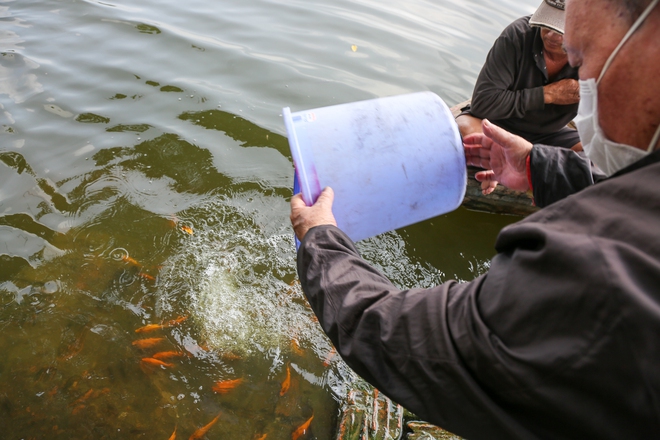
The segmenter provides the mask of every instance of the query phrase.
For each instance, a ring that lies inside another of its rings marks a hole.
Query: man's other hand
[[[544,104],[569,105],[578,103],[580,98],[580,90],[578,81],[574,79],[565,79],[549,84],[543,87],[544,95]]]
[[[532,144],[520,137],[512,134],[494,125],[489,120],[483,120],[483,134],[476,133],[463,138],[467,164],[487,170],[476,173],[475,177],[482,185],[482,192],[489,195],[495,188],[498,182],[511,189],[519,191],[525,191],[530,190],[527,175],[526,161],[532,149]]]
[[[325,225],[329,225],[338,226],[332,212],[332,206],[334,198],[334,192],[330,187],[326,187],[321,193],[313,206],[307,206],[304,202],[300,193],[294,196],[291,200],[291,211],[290,218],[295,234],[301,242],[308,231],[308,230],[316,226]]]

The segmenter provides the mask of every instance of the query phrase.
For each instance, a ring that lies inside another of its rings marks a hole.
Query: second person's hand
[[[527,177],[526,161],[532,149],[533,145],[521,137],[514,135],[484,119],[482,126],[484,132],[469,135],[463,138],[467,164],[486,169],[475,174],[475,178],[482,183],[482,189],[485,195],[492,192],[498,182],[511,189],[519,191],[526,191],[530,189]]]

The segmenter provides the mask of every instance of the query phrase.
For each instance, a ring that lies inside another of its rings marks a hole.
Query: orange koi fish
[[[314,417],[313,414],[305,423],[295,430],[292,434],[292,440],[297,440],[306,432],[310,425]]]
[[[176,319],[171,320],[166,323],[162,324],[150,324],[142,327],[135,330],[136,333],[144,333],[171,327],[175,326],[186,320],[188,316],[181,316]]]
[[[268,434],[263,434],[262,436],[257,439],[255,436],[255,439],[258,440],[266,440]]]
[[[212,388],[216,393],[223,394],[227,393],[238,385],[243,382],[243,378],[238,378],[240,379],[220,381],[215,384]]]
[[[327,367],[329,366],[332,360],[333,360],[337,353],[336,349],[333,346],[332,348],[326,357],[326,358],[323,363],[324,366]]]
[[[95,391],[94,389],[89,389],[85,394],[69,405],[76,407],[72,411],[72,415],[75,415],[84,409],[86,405],[84,404],[91,398],[97,398],[102,395],[106,394],[110,392],[110,388],[104,388],[103,390],[99,390]]]
[[[175,326],[187,320],[188,316],[187,315],[185,316],[180,316],[177,318],[169,321],[163,326],[171,327]]]
[[[139,272],[138,275],[139,276],[144,279],[148,280],[149,281],[154,281],[157,279],[153,276],[143,272]]]
[[[175,440],[176,438],[176,432],[177,428],[176,425],[174,431],[168,440]]]
[[[84,346],[85,339],[87,335],[88,326],[86,325],[76,337],[74,341],[69,345],[67,347],[66,352],[57,358],[60,360],[64,360],[66,361],[71,359],[81,352]]]
[[[166,339],[164,337],[160,337],[158,338],[149,338],[136,340],[132,342],[132,346],[133,345],[138,348],[143,349],[149,348],[154,346],[160,343]]]
[[[159,360],[164,360],[173,358],[182,357],[186,356],[186,354],[180,351],[162,351],[164,352],[160,352],[153,354],[152,358]]]
[[[163,328],[163,326],[159,324],[150,324],[139,328],[134,331],[137,333],[142,333],[149,332],[161,329]]]
[[[93,389],[89,389],[86,393],[71,404],[69,405],[72,406],[84,403],[86,401],[94,394],[94,390]]]
[[[142,266],[139,262],[127,255],[123,255],[121,259],[125,262],[138,267],[142,267]]]
[[[194,235],[194,232],[192,228],[184,225],[185,226],[181,226],[181,230],[186,233],[190,235]]]
[[[140,361],[148,366],[156,367],[160,366],[161,367],[166,367],[166,368],[175,366],[173,365],[175,364],[165,362],[161,360],[152,358],[144,358]]]
[[[52,397],[58,393],[59,388],[56,384],[52,390],[48,392],[48,396],[51,397]]]
[[[288,364],[286,369],[287,373],[285,380],[282,383],[281,387],[280,396],[283,396],[289,390],[291,382],[291,377],[290,368]]]
[[[189,440],[198,440],[205,436],[205,435],[209,430],[218,420],[221,414],[220,412],[210,423],[209,423],[203,427],[202,427],[198,429],[190,436]]]

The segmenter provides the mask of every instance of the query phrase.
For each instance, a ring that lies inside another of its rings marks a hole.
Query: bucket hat
[[[564,34],[565,14],[565,0],[544,0],[533,15],[529,22],[531,26],[536,26],[545,27],[560,33]]]

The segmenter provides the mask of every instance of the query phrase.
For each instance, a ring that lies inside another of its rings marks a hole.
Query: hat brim
[[[529,24],[532,26],[539,26],[549,28],[564,35],[565,17],[565,11],[551,6],[544,1],[535,12],[530,19]]]

